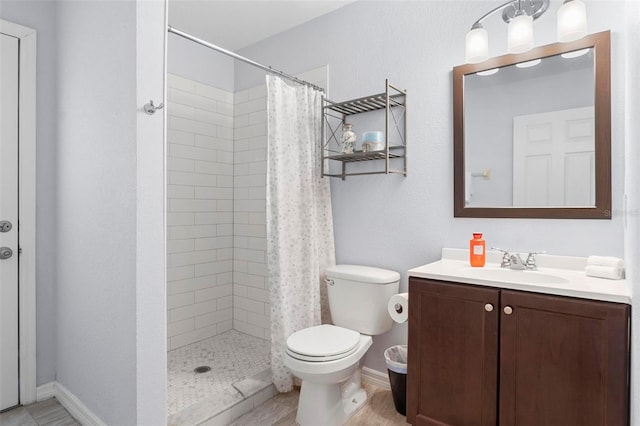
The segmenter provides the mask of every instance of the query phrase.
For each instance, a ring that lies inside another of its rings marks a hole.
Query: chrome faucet
[[[503,256],[501,262],[501,268],[510,268],[511,266],[511,257],[510,253],[506,250],[501,249],[496,247],[491,247],[492,250],[496,250],[502,252]]]
[[[496,247],[492,247],[492,250],[502,251],[503,257],[501,263],[501,268],[508,268],[514,270],[537,270],[537,267],[535,255],[538,254],[542,254],[547,253],[543,251],[541,252],[529,252],[525,262],[518,253],[512,254],[505,250]]]
[[[529,252],[527,258],[525,262],[525,265],[528,270],[537,270],[536,255],[539,254],[544,254],[547,252],[545,251],[541,251],[537,252]]]
[[[514,254],[510,254],[510,260],[511,262],[509,268],[513,270],[523,270],[527,269],[525,263],[518,253]]]

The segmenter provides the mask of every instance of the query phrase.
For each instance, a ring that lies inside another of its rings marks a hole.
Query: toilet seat
[[[316,362],[321,362],[337,360],[344,358],[352,354],[358,349],[360,337],[360,333],[345,328],[327,324],[307,328],[294,333],[287,339],[287,343],[286,352],[293,358],[305,361]]]

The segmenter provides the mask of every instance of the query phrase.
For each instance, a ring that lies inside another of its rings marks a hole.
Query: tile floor
[[[196,411],[202,416],[204,409],[213,415],[237,404],[252,395],[270,385],[270,378],[267,371],[270,365],[270,342],[232,330],[225,333],[168,352],[168,415],[170,424],[185,424],[186,419],[191,419]],[[204,373],[195,373],[194,368],[204,365],[211,367],[211,371]]]
[[[15,408],[6,412],[0,413],[0,425],[5,426],[81,426],[55,398],[51,398],[36,403]]]

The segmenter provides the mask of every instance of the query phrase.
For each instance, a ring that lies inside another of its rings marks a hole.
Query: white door
[[[563,206],[586,207],[595,205],[595,168],[594,107],[586,107],[514,117],[513,123],[513,206]]]
[[[19,384],[18,379],[19,357],[18,334],[18,134],[18,103],[19,43],[17,38],[0,33],[0,189],[0,221],[7,221],[12,225],[10,230],[0,222],[0,410],[19,404]]]

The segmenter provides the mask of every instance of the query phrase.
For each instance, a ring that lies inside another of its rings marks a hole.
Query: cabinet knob
[[[513,308],[509,306],[505,306],[504,309],[504,313],[508,315],[511,315],[513,312]]]
[[[487,312],[492,312],[494,308],[492,304],[488,303],[487,302],[484,307]]]

